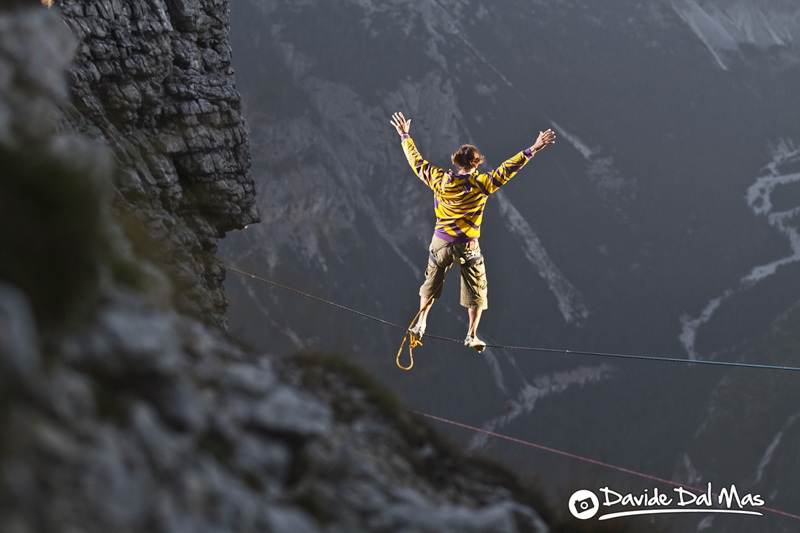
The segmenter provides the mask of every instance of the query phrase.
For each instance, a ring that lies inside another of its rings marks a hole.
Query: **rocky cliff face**
[[[50,12],[33,2],[0,9],[0,420],[0,531],[169,532],[255,531],[295,533],[326,531],[473,531],[496,532],[543,531],[547,528],[531,507],[520,502],[522,493],[509,475],[452,454],[388,394],[353,367],[326,357],[305,356],[282,361],[246,352],[217,328],[192,315],[219,317],[224,304],[213,249],[220,234],[257,218],[247,173],[247,139],[231,80],[225,36],[226,2],[61,2]]]
[[[218,240],[228,232],[259,220],[253,182],[249,175],[250,161],[248,130],[241,114],[240,98],[235,88],[228,37],[227,2],[179,0],[154,2],[110,1],[87,3],[74,0],[54,2],[63,18],[79,41],[76,57],[70,72],[72,100],[64,109],[63,119],[68,128],[85,133],[109,146],[120,165],[120,175],[114,186],[116,207],[125,210],[162,243],[163,253],[155,254],[156,262],[167,269],[178,283],[177,302],[180,308],[223,324],[226,299],[221,286],[223,272],[215,256]]]

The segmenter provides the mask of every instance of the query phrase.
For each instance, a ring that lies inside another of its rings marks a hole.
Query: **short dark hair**
[[[451,159],[454,164],[463,169],[472,170],[474,169],[483,162],[484,158],[478,151],[476,147],[469,144],[463,144],[451,157]]]

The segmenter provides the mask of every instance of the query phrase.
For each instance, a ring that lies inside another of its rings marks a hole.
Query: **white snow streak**
[[[553,126],[560,136],[567,140],[578,152],[580,152],[585,159],[590,160],[596,151],[589,147],[580,139],[576,136],[568,132],[559,125],[552,121]]]
[[[503,393],[507,394],[508,392],[504,382],[503,372],[497,357],[493,354],[491,349],[488,349],[483,355],[485,361],[486,361],[492,372],[496,385]],[[493,344],[497,343],[491,342]]]
[[[550,258],[540,240],[530,225],[501,190],[494,194],[497,197],[501,213],[510,232],[521,240],[523,254],[547,284],[549,289],[556,297],[559,309],[567,323],[575,323],[580,326],[586,319],[590,313],[582,295],[563,275]]]
[[[798,413],[789,418],[782,428],[768,446],[758,465],[755,481],[754,483],[758,483],[762,479],[764,471],[771,461],[774,455],[774,453],[781,441],[785,433],[795,422],[800,417],[800,413]]]
[[[735,293],[734,290],[729,289],[724,292],[722,296],[710,300],[699,316],[695,318],[691,318],[688,314],[683,314],[680,319],[682,326],[682,331],[679,337],[682,345],[684,346],[690,359],[694,360],[698,357],[695,348],[696,334],[700,327],[709,321],[714,312],[718,309],[723,300]]]
[[[581,387],[589,383],[597,382],[609,376],[610,369],[608,365],[603,364],[593,367],[583,366],[567,371],[556,372],[549,375],[536,378],[532,384],[525,381],[510,411],[504,415],[489,421],[483,425],[483,429],[490,431],[497,431],[522,415],[531,413],[538,401],[550,395],[564,392],[568,389],[576,386]],[[489,436],[481,432],[472,438],[469,445],[470,449],[475,449],[484,446]]]
[[[746,199],[755,216],[765,216],[769,224],[788,239],[791,253],[770,263],[753,267],[750,272],[743,276],[736,287],[725,290],[722,295],[710,300],[698,317],[694,318],[685,313],[681,318],[682,330],[679,338],[690,359],[696,359],[695,341],[699,328],[710,320],[713,314],[725,300],[737,293],[751,288],[777,272],[780,267],[800,261],[800,206],[783,211],[773,212],[772,194],[782,186],[800,182],[800,173],[783,174],[780,169],[782,164],[800,162],[800,149],[790,140],[781,140],[773,151],[773,161],[764,168],[764,175],[758,178],[747,190]]]

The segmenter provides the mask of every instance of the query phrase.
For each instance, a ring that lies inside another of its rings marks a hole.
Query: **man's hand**
[[[402,112],[395,112],[392,116],[391,123],[395,128],[399,135],[404,135],[409,133],[409,131],[411,120],[406,120],[404,117]]]
[[[555,133],[550,129],[540,133],[536,141],[530,148],[532,153],[535,153],[541,150],[547,146],[555,143]]]

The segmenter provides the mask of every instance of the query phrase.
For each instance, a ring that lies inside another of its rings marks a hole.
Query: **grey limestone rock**
[[[257,427],[269,432],[286,433],[303,437],[319,436],[326,433],[330,427],[332,415],[330,407],[308,394],[286,386],[278,388],[264,400],[256,404],[253,409],[251,421]]]
[[[370,525],[377,531],[395,532],[410,531],[425,533],[473,533],[490,531],[494,533],[514,533],[520,531],[545,532],[548,528],[541,519],[525,507],[511,503],[503,503],[475,509],[463,506],[436,506],[425,503],[420,505],[397,505],[389,507],[375,517]]]
[[[9,386],[15,381],[29,381],[38,370],[39,362],[39,350],[35,325],[31,309],[25,296],[17,288],[0,282],[0,388]]]
[[[228,232],[261,219],[255,201],[254,183],[250,176],[249,132],[241,112],[241,100],[236,90],[227,35],[229,30],[227,3],[211,0],[159,0],[151,2],[109,0],[87,3],[76,0],[58,0],[53,4],[78,42],[76,58],[70,70],[72,101],[62,109],[63,127],[82,132],[110,146],[121,166],[115,186],[115,208],[131,213],[148,231],[157,235],[167,253],[153,250],[150,258],[173,277],[178,288],[173,295],[180,309],[224,326],[227,301],[221,286],[225,275],[215,254],[218,240]]]
[[[66,102],[68,90],[63,81],[63,72],[70,60],[75,47],[74,39],[65,27],[54,25],[52,17],[41,9],[28,9],[25,17],[11,17],[0,14],[0,103],[0,144],[18,144],[26,140],[40,138],[52,132],[55,109],[52,102]],[[46,32],[49,38],[43,41],[38,37]],[[31,46],[35,42],[39,45]]]

